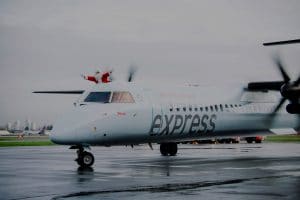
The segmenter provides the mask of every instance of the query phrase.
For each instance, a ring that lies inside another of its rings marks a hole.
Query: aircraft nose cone
[[[90,111],[85,109],[80,109],[74,108],[76,109],[72,110],[68,113],[67,113],[63,116],[53,125],[53,129],[50,134],[50,137],[51,141],[57,144],[70,145],[74,145],[82,143],[88,136],[88,132],[90,132],[91,128],[89,124],[95,119],[94,110]]]
[[[61,118],[53,125],[53,129],[50,134],[50,137],[51,141],[57,144],[70,144],[71,142],[74,143],[74,141],[76,138],[76,128],[81,120],[79,117],[78,113],[74,111],[73,111],[69,113],[68,113]]]
[[[60,130],[56,128],[55,127],[54,125],[52,132],[51,130],[50,136],[49,136],[51,141],[54,143],[59,144],[65,144],[63,143],[67,140],[66,139],[64,135],[66,135]]]

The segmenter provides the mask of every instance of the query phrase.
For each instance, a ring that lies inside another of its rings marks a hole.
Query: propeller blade
[[[299,78],[294,82],[293,86],[298,86],[300,83],[300,75]]]
[[[273,113],[276,113],[281,107],[284,103],[286,99],[287,98],[282,98],[281,100],[274,110]]]
[[[277,66],[278,67],[280,71],[282,76],[283,76],[284,82],[287,83],[290,81],[290,78],[286,72],[280,59],[278,55],[274,57],[274,61]]]
[[[136,72],[137,67],[135,65],[131,65],[129,69],[128,78],[128,82],[132,82],[135,74]]]

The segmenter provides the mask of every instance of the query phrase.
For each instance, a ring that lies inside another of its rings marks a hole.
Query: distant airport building
[[[6,128],[9,132],[12,128],[12,124],[11,123],[7,123],[7,126]]]
[[[16,120],[13,125],[12,129],[15,130],[21,130],[21,125],[19,120]]]
[[[27,130],[31,130],[31,120],[30,119],[26,119],[24,123],[24,130],[29,131]]]
[[[20,133],[24,132],[34,134],[39,132],[41,128],[38,127],[36,123],[36,122],[31,121],[30,119],[26,119],[22,125],[20,122],[20,120],[16,120],[15,122],[11,123],[10,122],[6,124],[3,128],[4,129],[11,133]],[[50,126],[51,128],[53,127],[51,126]]]
[[[21,124],[19,120],[18,120],[14,122],[12,126],[11,131],[13,133],[19,133],[23,131],[23,127],[22,129]]]
[[[9,135],[10,133],[6,130],[0,130],[0,135]]]
[[[35,122],[31,122],[30,130],[34,131],[37,130],[37,127]]]

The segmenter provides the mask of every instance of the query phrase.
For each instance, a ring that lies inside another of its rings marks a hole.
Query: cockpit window
[[[135,103],[133,97],[130,92],[124,91],[120,91],[112,92],[106,91],[108,92],[90,92],[84,100],[84,102],[89,102],[106,103]]]
[[[123,91],[121,92],[113,92],[111,103],[133,103],[135,102],[131,94],[132,93],[127,92],[123,92]]]
[[[110,98],[111,94],[111,92],[90,92],[86,98],[85,98],[84,102],[90,102],[105,103],[109,103]]]

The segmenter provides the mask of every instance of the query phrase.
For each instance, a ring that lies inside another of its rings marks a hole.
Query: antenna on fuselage
[[[129,66],[128,77],[127,81],[129,82],[132,82],[136,73],[137,69],[137,66],[135,65],[131,65]]]

